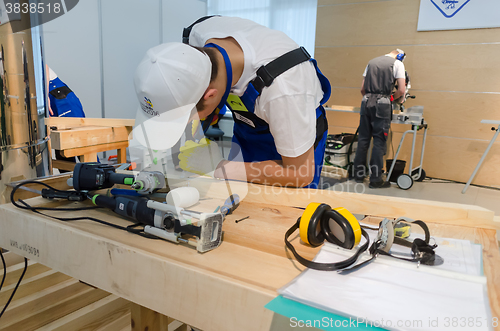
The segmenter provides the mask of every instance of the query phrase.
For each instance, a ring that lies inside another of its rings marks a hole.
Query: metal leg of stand
[[[405,136],[409,133],[414,131],[412,130],[408,130],[403,133],[403,134],[399,144],[395,155],[389,171],[387,174],[386,178],[386,182],[390,180],[390,177],[393,171],[395,165],[401,148],[403,144]]]
[[[462,191],[462,194],[464,194],[471,183],[476,174],[487,155],[492,146],[496,139],[499,133],[500,129],[500,124],[493,137],[484,153],[469,179],[464,188]]]
[[[415,150],[416,141],[417,137],[417,126],[413,125],[412,127],[413,135],[412,145],[410,161],[409,168],[408,167],[409,171],[408,174],[410,177],[413,170],[413,165]]]

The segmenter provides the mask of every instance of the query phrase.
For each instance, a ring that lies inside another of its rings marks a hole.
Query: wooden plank
[[[496,239],[496,234],[494,230],[479,229],[477,230],[478,236],[477,243],[481,243],[483,247],[483,270],[484,274],[487,278],[488,294],[490,300],[490,304],[492,312],[492,317],[500,318],[500,273],[497,267],[495,269],[495,261],[499,261],[500,257],[500,253],[498,241]],[[495,329],[499,329],[498,323]]]
[[[4,282],[4,286],[8,286],[17,283],[24,269],[24,262],[15,265],[7,268],[7,273],[6,278]],[[47,267],[32,260],[28,260],[28,267],[25,274],[23,278],[30,278],[43,273],[51,269]],[[3,276],[3,268],[0,268],[0,277]]]
[[[319,201],[338,206],[343,206],[352,212],[358,214],[375,215],[383,217],[391,217],[391,215],[406,216],[416,219],[451,224],[456,220],[463,220],[469,218],[470,211],[477,211],[482,214],[481,218],[477,218],[468,226],[475,227],[497,228],[493,225],[493,212],[484,208],[476,206],[403,198],[322,190],[299,189],[275,187],[242,183],[247,189],[245,199],[249,202],[259,204],[270,204],[281,206],[306,207],[310,201]],[[227,189],[223,182],[200,178],[196,180],[190,180],[190,186],[195,186],[203,197],[212,194],[227,195]],[[187,184],[181,182],[177,184],[170,180],[169,184],[171,188]],[[232,182],[231,187],[234,192],[238,187],[238,183]]]
[[[131,306],[131,326],[133,331],[140,331],[144,330],[153,331],[167,330],[170,323],[168,317],[157,312],[136,304],[132,303]]]
[[[97,162],[97,154],[95,153],[91,153],[80,156],[80,160],[82,162]]]
[[[348,112],[359,113],[360,111],[360,107],[347,106],[343,105],[331,105],[328,107],[332,109],[325,109],[328,111],[343,111]]]
[[[52,148],[59,150],[64,150],[73,148],[77,148],[124,141],[128,140],[132,129],[132,127],[120,126],[122,127],[85,127],[68,130],[58,131],[51,131]]]
[[[9,251],[7,252],[6,253],[4,250],[3,255],[5,262],[7,268],[11,266],[15,265],[19,263],[24,263],[24,257]],[[3,269],[1,269],[2,275],[3,273]]]
[[[53,175],[49,176],[36,178],[36,180],[52,186],[57,189],[66,190],[72,188],[67,184],[67,180],[73,175],[70,173],[65,174],[57,175]],[[20,189],[18,189],[15,195],[15,199],[26,199],[34,197],[39,196],[38,194]],[[12,192],[12,188],[25,181],[23,180],[19,181],[8,183],[6,193],[10,200],[10,193]],[[33,183],[25,184],[26,187],[38,190],[45,188],[43,185]]]
[[[109,295],[109,294],[101,290],[90,287],[73,279],[63,283],[59,284],[53,287],[16,301],[11,304],[2,317],[2,323],[0,330],[31,330],[41,327],[83,307]]]
[[[76,148],[66,149],[61,151],[62,156],[66,157],[70,157],[79,156],[87,154],[113,150],[118,149],[123,149],[127,148],[129,144],[128,140],[125,141],[112,143],[95,145],[91,146],[87,146]]]
[[[2,325],[3,327],[14,324],[31,316],[45,309],[48,305],[56,303],[69,297],[82,292],[87,293],[91,288],[75,279],[69,279],[62,282],[26,296],[17,300],[13,300],[4,314],[2,318]]]
[[[101,299],[77,310],[55,321],[45,325],[36,331],[54,331],[77,330],[95,330],[104,327],[109,331],[122,329],[122,328],[128,326],[123,323],[122,317],[126,316],[130,318],[130,303],[123,299],[113,295],[109,295]],[[127,319],[128,325],[130,325],[130,319]],[[120,321],[117,323],[114,321]]]
[[[62,160],[53,159],[52,161],[53,167],[54,168],[61,170],[71,171],[71,173],[74,169],[76,163],[74,162],[73,162]]]
[[[128,126],[134,126],[135,120],[133,119],[124,119],[102,118],[86,118],[64,117],[51,117],[49,118],[45,118],[45,124],[50,127],[54,127],[59,130],[73,128],[89,126],[117,127]]]
[[[127,163],[127,160],[126,147],[128,147],[128,143],[127,141],[127,146],[121,148],[117,148],[117,162],[120,163]]]
[[[15,300],[18,300],[31,294],[42,290],[67,280],[71,278],[68,276],[53,270],[50,270],[35,276],[28,278],[24,278],[17,290],[15,294]],[[5,305],[16,285],[14,282],[13,284],[3,287],[0,293],[0,306]]]
[[[433,44],[486,43],[498,41],[500,28],[421,32],[416,31],[418,21],[419,5],[420,1],[416,0],[371,1],[347,0],[323,0],[323,6],[319,6],[317,13],[316,34],[316,46],[340,46],[357,45],[361,46],[384,45],[396,48],[400,45]],[[400,47],[406,51],[406,47]],[[398,29],[393,28],[398,25]]]
[[[131,316],[130,309],[128,309],[127,313],[111,322],[96,329],[94,330],[97,331],[131,331]]]

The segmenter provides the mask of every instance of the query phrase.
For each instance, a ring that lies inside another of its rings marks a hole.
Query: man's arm
[[[365,79],[363,76],[363,79],[361,87],[361,94],[364,96],[366,94],[364,86]]]
[[[394,92],[394,100],[396,100],[403,96],[406,90],[406,85],[405,78],[397,78],[398,90]]]
[[[314,145],[307,152],[297,157],[282,157],[282,160],[278,161],[247,162],[223,161],[213,175],[217,178],[223,178],[246,181],[253,183],[272,185],[277,185],[291,187],[304,187],[311,183],[314,177],[315,168],[314,161]],[[222,170],[222,166],[224,168],[225,176]]]

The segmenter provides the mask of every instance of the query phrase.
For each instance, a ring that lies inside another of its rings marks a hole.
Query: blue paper
[[[369,322],[365,323],[362,319],[348,318],[328,312],[279,296],[278,296],[267,304],[265,308],[270,310],[276,313],[290,318],[290,326],[294,328],[314,327],[323,330],[336,330],[340,329],[345,330],[355,330],[359,331],[366,330],[386,330],[372,325]]]

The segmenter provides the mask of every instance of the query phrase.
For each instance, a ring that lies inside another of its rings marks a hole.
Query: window
[[[260,24],[276,30],[280,30],[288,35],[298,44],[305,47],[310,54],[314,57],[315,38],[316,22],[317,0],[207,0],[207,11],[208,15],[236,16],[252,20]]]

